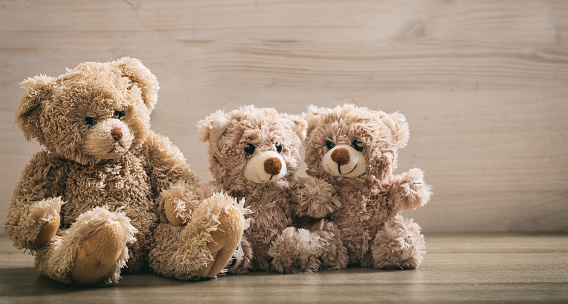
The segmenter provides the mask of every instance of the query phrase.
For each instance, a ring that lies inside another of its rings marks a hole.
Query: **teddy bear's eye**
[[[96,123],[96,122],[95,118],[91,117],[85,117],[85,124],[90,126],[94,126]]]
[[[245,154],[248,156],[252,155],[255,151],[255,146],[251,144],[248,144],[244,149]]]
[[[364,144],[359,140],[354,140],[352,143],[352,147],[356,150],[358,151],[362,151],[364,148]]]
[[[276,143],[275,146],[278,153],[281,153],[282,151],[282,145],[278,143]]]
[[[125,112],[123,111],[115,111],[114,114],[114,116],[118,118],[119,119],[125,116]]]
[[[331,149],[336,146],[335,145],[333,142],[334,141],[328,140],[326,141],[326,145],[328,149]]]

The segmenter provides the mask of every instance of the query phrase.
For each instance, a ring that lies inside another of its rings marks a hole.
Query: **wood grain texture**
[[[383,270],[356,268],[307,274],[286,275],[271,273],[255,273],[239,276],[225,276],[211,281],[185,282],[165,278],[152,274],[125,274],[120,282],[112,288],[73,288],[59,284],[39,275],[33,267],[33,257],[26,255],[12,247],[6,236],[0,236],[0,302],[13,303],[73,303],[77,302],[140,303],[154,303],[158,300],[167,303],[380,303],[567,303],[568,296],[568,234],[524,234],[500,233],[452,234],[428,233],[426,237],[428,252],[423,263],[417,270]]]
[[[11,192],[23,167],[39,147],[36,142],[28,143],[13,122],[21,89],[17,83],[28,77],[40,74],[56,76],[84,61],[109,61],[125,56],[138,57],[156,74],[161,85],[159,102],[152,116],[153,129],[168,137],[181,148],[195,172],[205,181],[211,179],[207,166],[206,145],[196,141],[196,122],[218,109],[231,110],[246,104],[274,107],[282,112],[301,113],[310,104],[333,106],[347,102],[387,111],[399,111],[406,115],[411,127],[410,145],[401,151],[399,172],[416,166],[425,170],[427,182],[434,186],[434,196],[428,206],[409,213],[427,231],[568,231],[568,47],[568,2],[562,1],[265,1],[223,0],[219,1],[61,1],[0,1],[0,164],[3,173],[0,177],[0,218],[5,217]]]

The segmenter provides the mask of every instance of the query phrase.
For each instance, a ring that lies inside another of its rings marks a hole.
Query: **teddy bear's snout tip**
[[[332,152],[331,157],[331,159],[336,163],[339,165],[343,165],[348,164],[350,160],[350,156],[349,151],[345,148],[337,148]]]
[[[112,138],[116,141],[118,141],[122,138],[123,134],[122,130],[119,128],[113,128],[111,131]]]
[[[264,171],[268,174],[273,175],[277,175],[281,172],[282,168],[282,163],[280,159],[276,157],[270,157],[264,161]]]

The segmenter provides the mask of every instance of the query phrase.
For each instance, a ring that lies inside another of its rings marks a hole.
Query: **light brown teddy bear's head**
[[[276,182],[294,173],[299,165],[301,143],[305,136],[307,122],[298,116],[281,114],[272,108],[256,108],[252,106],[247,106],[226,114],[220,111],[216,112],[198,123],[200,135],[200,141],[209,141],[209,150],[210,170],[214,178],[227,188],[242,187],[250,188],[260,184]]]
[[[307,136],[304,145],[307,152],[305,157],[309,175],[323,178],[330,182],[341,181],[382,180],[387,177],[397,168],[397,150],[407,144],[409,136],[409,129],[404,116],[398,112],[390,114],[352,105],[345,105],[332,108],[319,108],[311,105],[304,117],[308,122]]]
[[[116,158],[139,147],[146,139],[149,129],[150,113],[157,101],[158,82],[156,78],[139,60],[125,57],[117,61],[105,63],[86,62],[58,77],[38,76],[23,81],[22,86],[26,91],[21,97],[16,119],[27,140],[35,138],[49,151],[67,159],[73,160],[84,165],[97,163],[99,160]]]

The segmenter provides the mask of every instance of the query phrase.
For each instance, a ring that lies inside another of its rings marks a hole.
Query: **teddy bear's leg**
[[[269,252],[273,258],[272,264],[274,269],[281,272],[318,271],[318,266],[323,269],[342,269],[347,267],[348,261],[347,251],[340,238],[340,231],[337,226],[331,221],[323,219],[315,223],[301,226],[306,229],[296,229],[292,227],[287,228],[274,242],[272,247]]]
[[[150,266],[157,273],[169,277],[185,280],[214,277],[223,270],[230,260],[241,239],[246,223],[244,217],[245,211],[242,205],[234,203],[234,199],[226,195],[216,194],[205,200],[196,208],[192,214],[190,222],[185,226],[176,226],[164,223],[159,225],[154,235],[155,241],[155,247],[150,250]]]
[[[134,235],[137,231],[130,223],[130,219],[120,212],[111,212],[104,208],[96,208],[81,215],[71,227],[53,238],[51,242],[39,251],[36,257],[36,266],[42,274],[62,283],[93,284],[109,285],[118,281],[120,277],[120,269],[125,265],[128,258],[127,243],[135,241]]]
[[[204,277],[214,277],[223,270],[223,269],[230,261],[241,240],[244,231],[245,221],[241,211],[236,208],[230,207],[223,207],[223,209],[219,210],[219,224],[216,230],[211,232],[212,241],[207,244],[209,250],[215,262],[209,264],[208,266],[199,270],[200,275]],[[210,214],[211,211],[216,212],[216,210],[212,209],[205,214]]]
[[[243,235],[240,243],[237,248],[233,254],[233,260],[232,265],[229,266],[227,273],[234,274],[245,274],[249,272],[252,266],[252,248],[245,235]]]
[[[347,250],[343,244],[340,231],[336,224],[327,220],[322,220],[309,230],[321,237],[320,243],[319,256],[321,260],[321,268],[328,269],[343,269],[347,267],[348,263],[348,259]]]
[[[273,241],[271,246],[268,251],[269,256],[272,257],[271,267],[276,271],[288,273],[313,272],[319,270],[320,262],[318,258],[322,240],[320,236],[305,229],[298,229],[294,227],[288,227]]]
[[[418,267],[422,261],[425,253],[425,244],[424,237],[420,231],[420,227],[411,219],[405,219],[400,215],[397,216],[387,221],[382,229],[378,231],[373,242],[372,248],[373,262],[373,266],[377,268],[389,268],[414,269]]]

